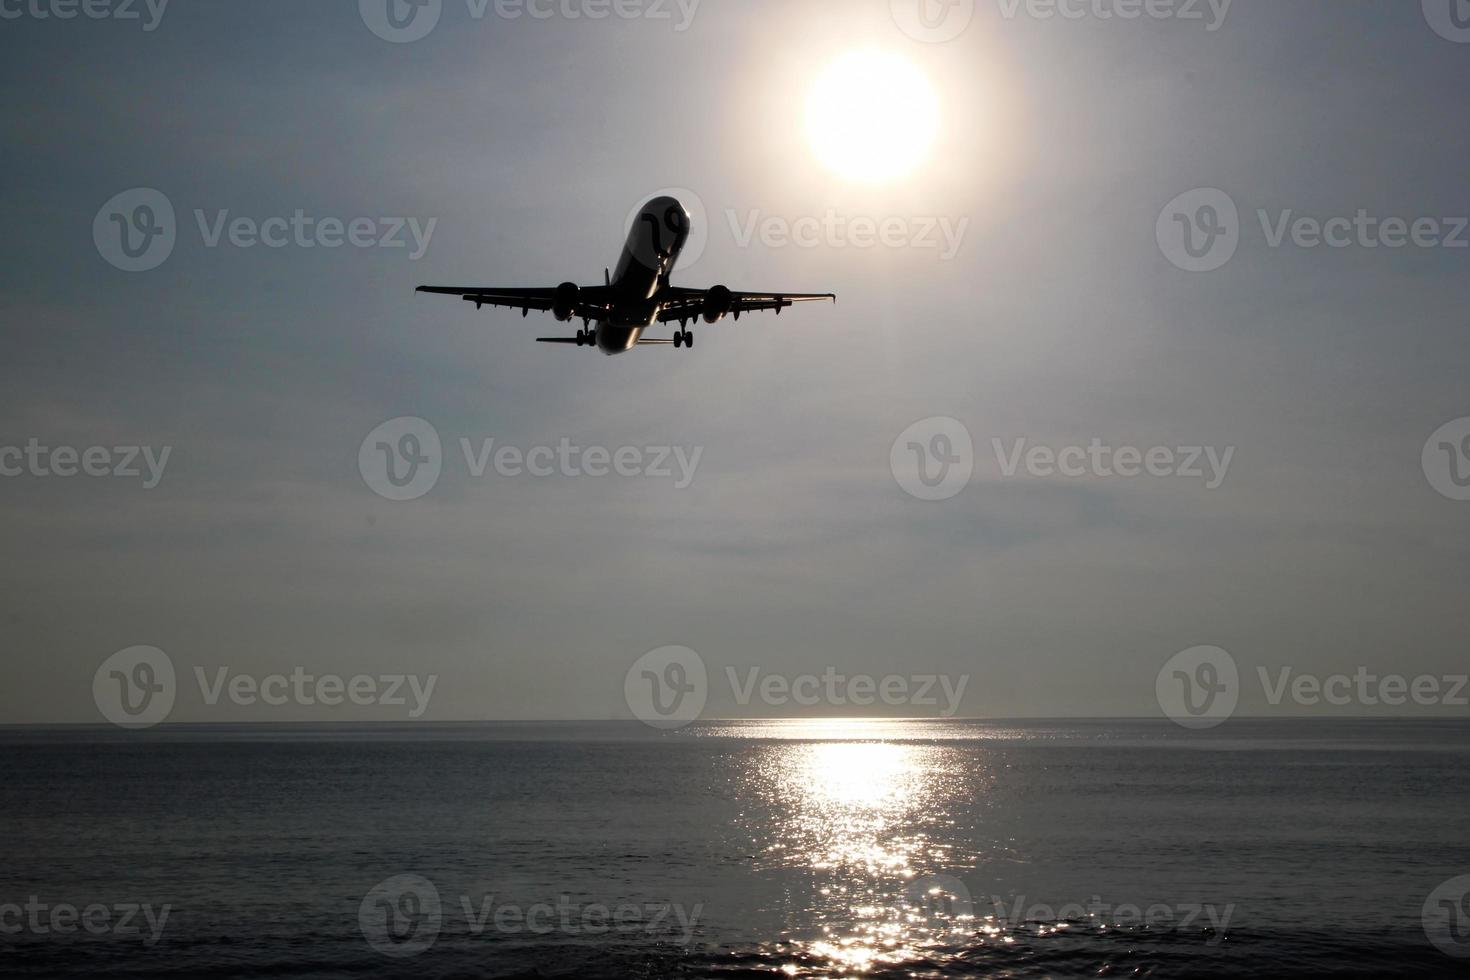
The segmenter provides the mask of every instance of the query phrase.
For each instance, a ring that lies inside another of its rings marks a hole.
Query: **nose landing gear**
[[[576,340],[577,346],[596,346],[596,332],[588,329],[578,330]]]
[[[682,347],[692,348],[695,342],[695,338],[693,332],[687,329],[683,329],[675,332],[673,340],[675,348]]]

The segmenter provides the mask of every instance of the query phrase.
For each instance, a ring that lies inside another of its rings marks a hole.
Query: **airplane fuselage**
[[[660,197],[648,202],[634,218],[624,249],[610,281],[614,296],[608,316],[597,323],[596,340],[598,348],[608,355],[625,353],[637,345],[644,331],[655,324],[664,305],[659,296],[669,284],[669,278],[689,238],[690,216],[679,201],[671,197]]]

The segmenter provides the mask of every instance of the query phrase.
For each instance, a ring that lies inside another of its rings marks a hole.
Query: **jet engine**
[[[715,324],[733,309],[734,299],[730,290],[721,284],[707,290],[703,306],[703,317],[706,323]]]
[[[557,320],[563,322],[571,321],[576,315],[580,290],[578,286],[570,281],[560,285],[555,291],[552,306],[552,310]]]

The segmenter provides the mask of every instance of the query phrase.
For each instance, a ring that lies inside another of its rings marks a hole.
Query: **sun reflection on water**
[[[760,802],[760,814],[751,822],[760,865],[787,873],[795,883],[790,900],[801,921],[816,921],[815,930],[788,933],[771,951],[790,957],[786,972],[792,975],[856,974],[915,961],[937,946],[959,943],[976,932],[975,914],[963,885],[947,874],[957,861],[970,864],[973,855],[955,855],[939,842],[939,832],[949,825],[957,755],[946,745],[916,741],[891,741],[900,722],[785,722],[745,773],[742,790]]]
[[[916,747],[881,743],[822,743],[804,746],[787,760],[789,771],[782,774],[798,792],[798,809],[794,816],[804,850],[802,856],[813,869],[859,867],[871,872],[883,871],[905,875],[912,874],[911,860],[922,849],[922,840],[903,834],[903,817],[922,801],[928,775],[918,764]]]

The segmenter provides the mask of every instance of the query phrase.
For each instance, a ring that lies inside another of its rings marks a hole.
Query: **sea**
[[[234,978],[961,977],[1470,977],[1470,722],[1233,720],[1214,731],[1189,731],[1166,721],[827,720],[705,722],[667,733],[634,722],[391,726],[163,727],[140,733],[90,728],[0,728],[0,977]]]

